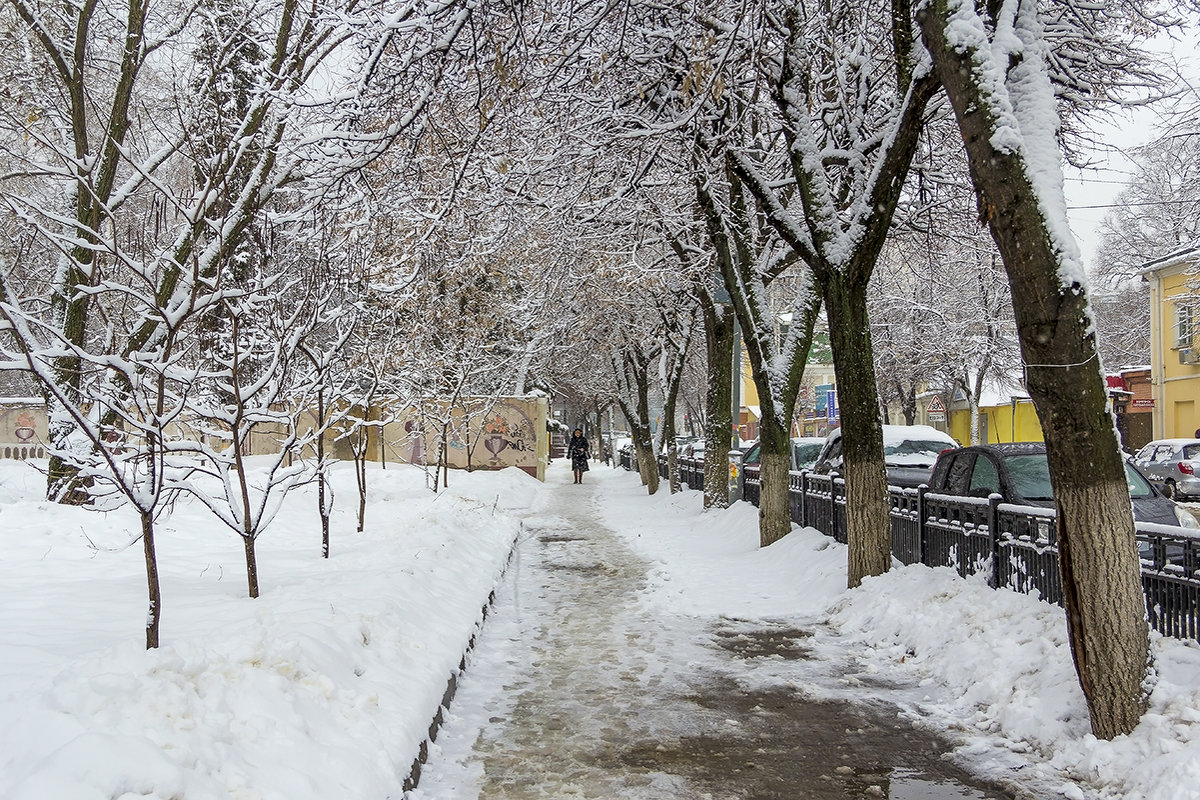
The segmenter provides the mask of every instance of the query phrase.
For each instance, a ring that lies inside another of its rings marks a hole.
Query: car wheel
[[[1172,499],[1174,500],[1178,498],[1178,493],[1175,481],[1171,479],[1167,479],[1164,485],[1164,494],[1168,499]]]

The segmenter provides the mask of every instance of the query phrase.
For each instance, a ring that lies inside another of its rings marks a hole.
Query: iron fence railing
[[[999,495],[983,498],[938,495],[925,489],[889,488],[892,554],[903,563],[954,568],[962,577],[984,573],[990,585],[1033,594],[1056,604],[1062,601],[1053,509],[1002,503]],[[1139,522],[1136,531],[1150,626],[1163,634],[1178,638],[1200,639],[1200,537],[1187,529]],[[812,527],[842,543],[846,542],[845,483],[842,477],[801,472],[789,473],[789,504],[791,519],[801,526]],[[679,458],[680,481],[694,489],[704,489],[704,461]],[[760,495],[759,465],[745,465],[742,471],[743,499],[758,506]],[[659,462],[660,475],[666,476],[666,458]],[[622,455],[622,465],[629,469],[627,453]]]

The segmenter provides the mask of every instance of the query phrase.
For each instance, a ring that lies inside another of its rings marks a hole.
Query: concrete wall
[[[350,409],[349,415],[374,421],[389,419],[396,421],[368,428],[367,453],[370,461],[389,463],[436,464],[443,428],[446,434],[449,467],[457,469],[498,469],[515,466],[544,481],[549,452],[549,435],[547,431],[548,401],[540,397],[508,397],[504,398],[465,398],[451,407],[443,401],[431,400],[396,411],[380,404],[366,412],[361,408]],[[0,399],[0,459],[46,458],[47,420],[44,404],[35,398]],[[286,426],[276,423],[261,423],[252,430],[247,443],[250,456],[278,452],[280,442],[288,433]],[[330,430],[324,435],[328,454],[347,461],[352,457],[350,442],[339,435],[349,428],[343,425],[342,430]],[[315,411],[310,410],[300,415],[299,426],[301,431],[317,424]],[[185,438],[199,434],[183,425],[175,427],[171,434]],[[218,449],[221,444],[213,439],[210,444]],[[311,445],[304,455],[312,456]]]

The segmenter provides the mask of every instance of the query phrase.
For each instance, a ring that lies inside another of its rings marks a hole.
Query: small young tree
[[[301,347],[323,320],[320,298],[291,296],[297,284],[277,275],[252,277],[246,289],[222,296],[223,316],[228,325],[222,352],[212,354],[215,367],[205,380],[207,392],[192,405],[199,441],[180,444],[180,450],[190,450],[197,460],[185,488],[243,541],[249,597],[258,598],[260,590],[256,542],[274,518],[289,492],[312,478],[312,466],[302,459],[303,450],[322,434],[310,428],[301,430],[300,420],[317,392],[320,376],[300,370]],[[255,453],[257,441],[266,452]]]
[[[198,374],[188,363],[192,326],[213,299],[203,289],[195,262],[169,303],[162,307],[154,295],[146,292],[148,267],[128,253],[117,249],[103,255],[127,268],[128,282],[112,278],[95,287],[93,301],[123,312],[110,317],[114,328],[155,321],[160,335],[139,351],[118,356],[107,352],[107,340],[93,341],[90,349],[75,344],[54,321],[47,321],[40,309],[27,307],[12,290],[14,283],[7,264],[0,263],[0,315],[7,329],[3,350],[9,362],[0,367],[28,370],[55,402],[50,406],[59,423],[73,434],[53,440],[50,448],[58,464],[78,477],[73,502],[107,509],[115,497],[133,507],[139,518],[144,560],[148,595],[145,634],[146,649],[158,648],[163,607],[156,550],[156,518],[179,491],[178,440]],[[59,372],[63,352],[84,372],[65,384]],[[127,329],[111,331],[114,335],[129,334]]]

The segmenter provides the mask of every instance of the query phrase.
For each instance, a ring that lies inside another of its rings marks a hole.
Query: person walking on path
[[[582,484],[582,477],[584,472],[588,471],[589,447],[588,441],[583,435],[581,429],[576,428],[573,433],[568,445],[567,456],[571,460],[572,470],[574,474],[574,484]]]

